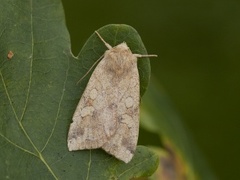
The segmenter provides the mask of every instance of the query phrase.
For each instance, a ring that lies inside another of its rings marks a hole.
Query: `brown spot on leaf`
[[[8,60],[11,60],[14,55],[15,54],[11,51],[9,51],[7,56]]]

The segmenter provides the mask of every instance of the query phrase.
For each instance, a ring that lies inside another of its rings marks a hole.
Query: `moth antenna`
[[[95,65],[101,60],[104,55],[102,55],[91,67],[87,72],[77,83],[78,84],[81,80],[85,78]]]
[[[156,55],[144,55],[138,54],[134,54],[135,56],[139,58],[148,57],[159,57]]]
[[[101,42],[102,40],[105,45],[109,50],[112,49],[112,46],[105,41],[97,31],[95,31],[95,32],[101,40]]]

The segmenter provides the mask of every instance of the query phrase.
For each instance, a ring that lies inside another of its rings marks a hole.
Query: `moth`
[[[73,121],[70,126],[68,136],[68,147],[69,151],[101,148],[118,159],[128,163],[132,158],[136,149],[139,131],[139,108],[140,98],[139,75],[137,65],[137,58],[146,57],[156,57],[156,55],[147,55],[133,54],[125,42],[113,47],[104,40],[96,30],[96,33],[108,49],[105,52],[103,57],[94,70],[72,118]]]

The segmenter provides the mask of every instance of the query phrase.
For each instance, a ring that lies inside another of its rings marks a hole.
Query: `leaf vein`
[[[89,178],[90,171],[91,167],[92,159],[91,160],[92,156],[91,158],[92,152],[90,148],[89,153],[90,151],[89,156],[89,160],[88,164],[87,175],[86,180],[90,179]]]
[[[6,86],[3,76],[0,70],[1,81],[2,80],[4,88],[5,91],[11,107],[13,111],[15,118],[17,121],[21,129],[29,141],[32,145],[34,149],[38,152],[39,156],[38,156],[46,166],[50,172],[54,177],[56,179],[58,179],[49,166],[35,145],[32,141],[30,137],[28,135],[22,124],[17,116],[16,112],[11,101],[11,99]],[[21,147],[10,141],[7,141],[10,143],[23,150],[24,148]],[[35,153],[29,153],[33,155]],[[4,137],[3,135],[2,137]]]
[[[2,134],[0,132],[0,136],[4,139],[9,143],[23,151],[32,155],[38,157],[36,154],[20,146],[13,142]]]
[[[62,93],[58,106],[58,108],[54,124],[51,132],[44,146],[41,151],[42,152],[43,152],[51,138],[54,132],[57,122],[57,121],[59,117],[61,106],[65,92],[66,85],[68,77],[69,70],[70,66],[69,64],[70,62],[69,58],[66,53],[64,53],[68,59],[68,67],[66,71],[64,83],[63,84]]]
[[[4,88],[6,95],[8,99],[9,103],[11,107],[15,117],[18,122],[19,122],[19,119],[16,112],[14,107],[13,106],[10,96],[8,90],[6,86],[6,84],[4,80],[4,78],[1,71],[0,70],[0,74],[1,78]]]
[[[27,105],[29,100],[30,92],[32,81],[32,76],[33,66],[33,62],[34,46],[34,40],[33,25],[33,13],[32,0],[31,3],[31,14],[30,18],[31,18],[30,20],[31,24],[30,22],[31,26],[31,56],[29,72],[29,80],[28,85],[27,94],[23,110],[22,114],[20,118],[20,121],[22,121],[27,108]]]

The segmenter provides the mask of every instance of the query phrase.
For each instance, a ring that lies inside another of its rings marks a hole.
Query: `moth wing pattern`
[[[105,151],[119,159],[127,163],[131,160],[134,154],[137,144],[138,137],[139,131],[139,104],[140,100],[139,97],[140,93],[139,82],[139,77],[137,65],[136,61],[129,70],[128,75],[123,77],[124,78],[120,80],[117,88],[119,92],[119,96],[117,112],[118,126],[116,132],[102,147]]]
[[[113,60],[104,56],[95,69],[90,79],[79,103],[73,116],[73,122],[70,126],[68,138],[68,144],[69,150],[90,149],[100,148],[100,147],[110,154],[127,163],[132,159],[137,144],[139,124],[139,76],[137,66],[137,59],[133,54],[128,60],[130,64],[126,71],[120,76],[118,76],[114,73],[108,72],[109,61]]]
[[[115,117],[117,112],[115,106],[107,103],[111,100],[113,104],[117,104],[117,99],[116,94],[112,93],[113,88],[108,80],[110,78],[109,74],[105,73],[105,69],[106,59],[103,58],[99,63],[93,72],[90,78],[86,88],[82,96],[73,116],[73,121],[70,127],[68,137],[68,147],[70,151],[74,150],[87,149],[92,149],[99,148],[115,133],[117,126],[117,120]],[[108,105],[108,107],[105,106]]]

